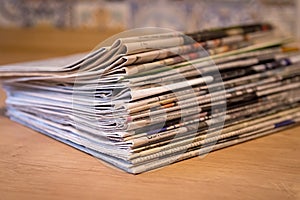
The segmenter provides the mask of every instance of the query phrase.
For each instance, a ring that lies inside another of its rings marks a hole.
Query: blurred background
[[[112,29],[126,29],[149,26],[161,27],[175,29],[181,31],[194,31],[199,29],[208,28],[219,26],[226,26],[243,23],[249,23],[263,20],[271,22],[280,27],[283,31],[296,32],[296,26],[297,0],[195,0],[132,0],[126,1],[116,0],[112,1],[104,0],[2,0],[0,10],[0,26],[4,28],[15,27],[29,28],[30,27],[51,27],[59,29],[64,29],[68,28],[77,29],[85,28],[101,30]]]
[[[214,27],[225,26],[262,21],[272,22],[281,32],[294,35],[299,38],[300,32],[300,26],[298,20],[300,17],[300,0],[160,0],[132,0],[126,1],[116,0],[112,1],[104,0],[1,0],[0,13],[0,49],[1,59],[0,64],[43,58],[91,50],[100,42],[111,35],[127,29],[152,26],[174,29],[180,31],[189,32]]]

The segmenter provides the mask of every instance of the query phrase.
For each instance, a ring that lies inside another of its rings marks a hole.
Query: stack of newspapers
[[[271,25],[262,23],[205,30],[188,34],[167,30],[133,31],[132,36],[123,37],[122,34],[109,44],[98,48],[87,54],[80,54],[59,58],[1,66],[0,71],[1,83],[7,94],[6,106],[8,116],[13,120],[94,156],[130,173],[137,174],[189,158],[206,154],[212,151],[263,136],[298,124],[300,120],[300,53],[291,38],[279,35]]]

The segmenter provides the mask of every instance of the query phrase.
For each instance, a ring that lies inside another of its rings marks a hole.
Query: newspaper
[[[298,124],[300,119],[300,53],[296,47],[287,47],[292,38],[277,35],[272,25],[261,23],[206,30],[188,34],[170,31],[118,38],[109,45],[98,48],[87,54],[79,54],[58,58],[0,66],[1,83],[7,94],[6,105],[7,115],[13,120],[103,160],[129,173],[137,174],[182,160],[269,134]]]

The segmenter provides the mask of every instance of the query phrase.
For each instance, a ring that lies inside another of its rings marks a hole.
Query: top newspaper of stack
[[[121,99],[135,100],[161,92],[160,87],[151,89],[140,89],[144,85],[153,84],[152,78],[160,78],[158,82],[164,81],[163,77],[174,74],[173,70],[180,67],[180,73],[188,71],[192,69],[185,66],[194,65],[199,70],[210,64],[214,60],[221,62],[227,57],[251,52],[269,47],[274,47],[279,46],[290,41],[290,38],[284,38],[275,36],[272,26],[268,24],[252,24],[242,26],[217,29],[204,31],[188,34],[172,31],[164,33],[123,38],[119,38],[110,47],[102,47],[93,51],[86,55],[82,54],[33,62],[12,64],[1,66],[0,71],[0,76],[6,83],[13,82],[34,82],[39,81],[47,83],[64,83],[66,87],[70,86],[74,89],[74,83],[79,86],[80,84],[85,85],[83,89],[92,88],[97,84],[97,90],[101,96],[114,99],[114,100]],[[117,88],[123,91],[111,97],[111,91]],[[212,77],[205,77],[202,81],[210,81]],[[191,84],[198,84],[195,82],[191,81]]]
[[[232,134],[239,134],[233,131],[238,128],[245,128],[246,124],[233,123],[234,119],[247,118],[256,120],[251,121],[253,131],[258,127],[254,124],[261,122],[260,128],[292,118],[297,121],[299,112],[298,105],[299,97],[292,90],[299,92],[299,66],[300,58],[298,50],[285,45],[292,41],[290,37],[279,36],[270,24],[261,23],[199,31],[195,33],[185,34],[179,32],[159,29],[157,34],[151,29],[151,34],[118,38],[109,46],[100,47],[87,54],[80,54],[59,58],[1,66],[0,77],[7,94],[7,114],[14,120],[102,159],[120,168],[132,173],[138,173],[162,166],[172,162],[194,156],[195,145],[191,148],[186,146],[201,138],[201,151],[206,152],[208,145],[219,140],[233,145]],[[241,104],[244,114],[228,115],[228,113],[239,113],[236,107],[226,112],[226,102],[237,103],[245,101],[254,93],[256,98],[265,97],[252,104]],[[278,108],[278,112],[271,117],[261,115],[271,106]],[[203,135],[210,133],[205,128],[212,126],[213,133],[209,136],[216,139],[207,140]],[[218,130],[224,124],[233,124],[235,128],[226,127],[220,136]],[[215,106],[215,119],[206,108]],[[163,160],[156,160],[162,150]],[[183,151],[182,157],[171,157]],[[289,64],[290,68],[279,68]],[[283,91],[288,98],[282,98]],[[255,115],[266,118],[256,119]],[[215,149],[225,147],[220,144]],[[196,124],[196,128],[191,125]]]

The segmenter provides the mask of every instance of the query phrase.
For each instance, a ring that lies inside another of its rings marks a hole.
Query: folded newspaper
[[[6,65],[0,67],[1,83],[7,94],[6,104],[8,117],[13,120],[96,157],[130,173],[137,174],[189,158],[206,154],[212,151],[273,133],[298,124],[300,120],[300,66],[300,54],[297,48],[291,45],[292,38],[280,36],[270,24],[259,23],[201,31],[187,34],[168,30],[156,32],[152,29],[140,36],[141,30],[129,37],[118,37],[109,45],[95,49],[89,53],[39,61]]]

